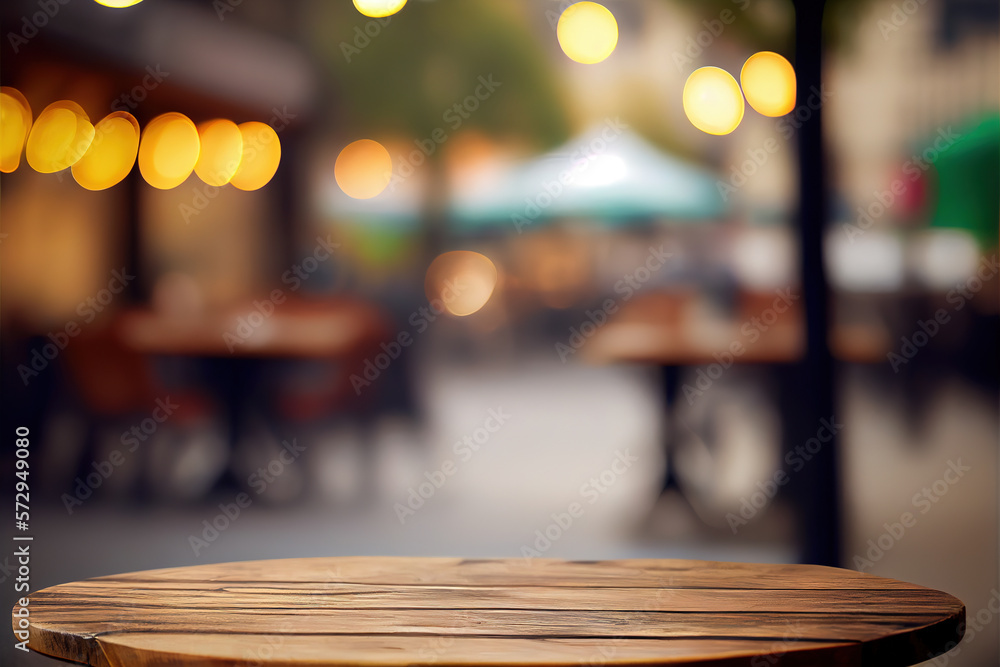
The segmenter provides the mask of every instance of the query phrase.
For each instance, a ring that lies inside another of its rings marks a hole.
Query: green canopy
[[[555,150],[516,166],[477,187],[453,194],[449,216],[460,230],[510,226],[518,231],[557,218],[591,218],[614,224],[660,219],[691,220],[720,218],[727,210],[716,186],[716,177],[706,170],[664,153],[628,129],[610,122],[593,129]]]
[[[1000,199],[997,194],[1000,187],[1000,114],[993,113],[979,123],[959,132],[959,138],[935,160],[934,165],[937,175],[937,198],[931,222],[932,227],[958,228],[969,231],[985,249],[996,248],[1000,234]]]

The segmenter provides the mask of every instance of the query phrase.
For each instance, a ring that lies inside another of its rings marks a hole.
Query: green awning
[[[711,172],[665,153],[629,130],[616,129],[612,122],[592,130],[551,152],[515,166],[476,188],[454,194],[449,214],[459,231],[507,227],[516,232],[560,218],[590,218],[618,225],[662,219],[685,221],[710,219],[722,217],[727,209],[717,189],[716,178]]]
[[[960,131],[955,143],[942,152],[934,162],[937,179],[937,195],[931,223],[931,227],[955,228],[969,231],[984,249],[995,249],[1000,239],[1000,133],[1000,114],[994,113]]]

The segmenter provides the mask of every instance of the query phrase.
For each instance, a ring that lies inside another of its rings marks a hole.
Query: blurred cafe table
[[[319,299],[284,298],[279,304],[269,300],[258,300],[250,304],[215,310],[184,313],[152,309],[136,309],[123,312],[116,322],[116,337],[129,352],[152,356],[182,356],[203,358],[212,364],[214,382],[220,385],[229,410],[230,431],[233,442],[237,439],[240,415],[247,407],[251,391],[264,360],[297,360],[333,361],[340,363],[339,382],[334,392],[320,400],[330,409],[334,401],[351,401],[356,392],[350,391],[348,379],[351,373],[364,373],[364,361],[379,351],[378,345],[393,333],[389,318],[377,305],[357,299],[338,297]]]
[[[254,392],[260,380],[265,362],[279,360],[305,360],[337,362],[328,387],[319,392],[297,393],[291,389],[278,393],[276,407],[283,416],[298,419],[322,418],[335,411],[358,407],[375,395],[375,391],[359,398],[350,385],[349,377],[354,373],[364,374],[364,361],[380,352],[379,345],[394,332],[389,317],[378,305],[354,298],[286,298],[277,303],[265,299],[229,308],[180,311],[154,308],[130,309],[119,314],[114,326],[116,340],[129,354],[143,356],[200,358],[209,370],[207,379],[222,399],[231,452],[238,445],[245,416],[251,411],[260,415]]]
[[[802,309],[798,301],[779,290],[773,293],[740,295],[738,316],[728,319],[719,319],[697,312],[695,295],[684,292],[660,292],[641,295],[623,305],[610,321],[596,332],[583,351],[589,360],[597,362],[629,362],[652,363],[668,366],[689,366],[714,364],[784,364],[797,362],[804,356],[805,333]],[[828,339],[835,359],[853,363],[876,363],[885,361],[889,345],[889,334],[877,325],[837,325]]]
[[[802,424],[797,408],[809,386],[796,367],[805,355],[805,324],[801,301],[794,292],[786,289],[760,293],[739,293],[732,316],[720,316],[706,310],[697,293],[683,290],[642,294],[623,304],[610,320],[595,332],[581,351],[588,360],[597,363],[627,362],[653,364],[662,367],[664,409],[668,416],[665,440],[666,470],[663,481],[663,491],[670,489],[685,490],[675,475],[674,444],[681,435],[678,424],[684,424],[676,408],[679,397],[691,405],[734,365],[764,365],[776,379],[778,392],[776,399],[786,451],[803,442],[802,434],[816,430],[816,424]],[[864,364],[885,363],[891,335],[879,325],[851,323],[835,325],[827,338],[833,357],[840,362]],[[704,366],[681,387],[681,377],[684,367]],[[817,493],[811,488],[804,488],[802,493]],[[835,502],[826,497],[820,502]]]
[[[136,309],[123,312],[117,323],[119,339],[131,350],[145,354],[217,357],[345,358],[389,332],[386,318],[377,306],[358,300],[339,298],[287,300],[279,304],[262,300],[252,304],[208,312],[172,313],[149,309]]]
[[[253,561],[174,568],[108,576],[54,586],[30,594],[26,615],[15,605],[12,620],[19,642],[46,656],[101,667],[132,665],[310,665],[508,665],[684,665],[739,667],[780,664],[785,667],[866,665],[885,667],[917,664],[953,648],[962,638],[966,610],[960,600],[943,592],[855,571],[808,565],[770,565],[681,560],[570,561],[544,559],[482,560],[423,558],[352,557]]]

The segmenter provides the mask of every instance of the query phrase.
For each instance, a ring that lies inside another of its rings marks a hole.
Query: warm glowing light
[[[193,122],[181,113],[171,112],[155,117],[147,126],[142,134],[138,152],[138,163],[142,177],[152,186],[159,189],[170,189],[183,183],[191,174],[200,155],[200,143],[198,131]]]
[[[740,74],[740,82],[747,101],[753,109],[765,116],[774,117],[785,115],[794,109],[796,100],[796,76],[792,65],[782,56],[774,52],[764,51],[750,56],[745,63]]]
[[[242,138],[242,156],[237,169],[230,182],[236,188],[246,191],[256,190],[267,184],[275,174],[280,162],[281,153],[280,142],[274,129],[264,123],[251,121],[238,125]]]
[[[10,87],[0,87],[0,172],[10,173],[16,170],[19,165],[24,146],[32,124],[32,114],[29,103],[18,90]]]
[[[428,268],[425,279],[425,292],[433,309],[440,311],[445,311],[458,316],[465,316],[475,313],[485,305],[493,294],[498,281],[498,272],[491,260],[482,254],[470,251],[451,251],[438,256]]]
[[[223,119],[216,119],[199,124],[197,128],[200,140],[200,154],[194,170],[200,179],[210,186],[221,186],[229,183],[239,168],[243,152],[243,140],[241,130],[234,122]]]
[[[388,151],[377,141],[363,139],[351,143],[340,152],[335,164],[335,179],[342,190],[349,196],[356,199],[368,199],[377,196],[388,186],[392,176],[392,162]]]
[[[354,0],[354,5],[359,12],[366,16],[377,18],[393,15],[402,9],[407,0]]]
[[[685,113],[692,124],[697,128],[709,134],[724,135],[734,131],[744,116],[744,100],[739,86],[734,78],[726,71],[716,67],[703,67],[694,71],[689,77],[684,87],[682,99]]]
[[[559,19],[557,26],[557,38],[562,49],[568,57],[577,62],[585,64],[599,63],[611,55],[617,45],[618,37],[618,26],[614,15],[604,6],[594,2],[585,1],[573,4],[564,10]]]
[[[94,139],[85,155],[71,167],[74,179],[83,187],[90,190],[101,190],[112,187],[124,179],[130,172],[136,161],[140,135],[139,124],[129,112],[118,111],[109,115],[96,124]]]
[[[94,0],[99,4],[112,8],[126,8],[137,4],[143,0]]]
[[[86,152],[94,138],[95,130],[87,115],[79,105],[71,101],[63,100],[52,103],[41,112],[31,128],[26,145],[26,159],[31,167],[40,173],[51,173],[60,171],[75,164]]]

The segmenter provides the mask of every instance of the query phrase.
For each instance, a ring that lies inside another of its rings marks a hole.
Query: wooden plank
[[[935,614],[949,597],[939,591],[894,589],[877,592],[877,597],[864,590],[820,590],[770,590],[763,596],[759,590],[715,589],[540,587],[506,588],[495,586],[469,588],[436,586],[413,586],[398,588],[376,585],[338,584],[274,584],[270,586],[224,585],[191,582],[143,584],[142,589],[123,582],[92,581],[60,586],[58,590],[36,593],[32,602],[38,606],[72,604],[83,595],[89,600],[118,602],[126,591],[130,606],[169,606],[191,609],[211,609],[229,603],[235,595],[245,604],[260,609],[334,608],[343,609],[472,609],[658,611],[693,612],[802,612],[885,614],[884,605],[905,605],[911,613]]]
[[[903,582],[825,567],[653,560],[594,562],[377,558],[345,558],[247,562],[139,572],[59,585],[31,594],[31,647],[45,654],[104,667],[130,664],[247,664],[246,651],[271,654],[265,665],[434,664],[687,664],[697,657],[699,665],[781,665],[911,664],[958,637],[965,607],[950,595]]]
[[[859,646],[800,642],[759,642],[744,640],[713,640],[710,647],[703,640],[633,640],[613,643],[592,639],[524,639],[456,638],[452,639],[400,637],[324,637],[319,639],[280,635],[259,635],[236,638],[229,635],[199,636],[198,650],[200,655],[216,664],[229,664],[229,656],[238,655],[244,666],[266,664],[270,667],[288,667],[332,665],[373,667],[378,666],[405,667],[414,663],[432,665],[533,665],[554,667],[560,665],[688,665],[691,660],[714,655],[713,667],[745,667],[754,658],[759,665],[773,665],[792,656],[815,667],[838,667],[858,664]],[[151,654],[163,656],[155,661],[141,664],[161,666],[190,664],[190,656],[183,650],[188,639],[182,635],[144,634],[109,638],[103,642],[111,666],[137,664]]]
[[[760,639],[779,638],[794,630],[797,637],[826,641],[861,641],[935,622],[936,616],[904,613],[873,615],[814,613],[683,613],[661,612],[477,610],[446,610],[432,609],[410,610],[347,610],[323,608],[287,610],[260,609],[247,605],[222,607],[212,610],[178,607],[138,607],[126,604],[98,604],[37,607],[46,620],[34,621],[38,628],[58,628],[91,635],[127,631],[148,632],[157,630],[175,632],[192,629],[197,618],[197,632],[227,632],[266,633],[276,625],[295,627],[301,634],[421,634],[459,636],[465,635],[531,637],[727,637],[736,636]]]
[[[479,560],[442,558],[411,559],[388,557],[364,558],[315,558],[295,559],[295,567],[276,568],[273,561],[253,561],[156,570],[97,578],[93,581],[151,581],[274,582],[304,583],[329,582],[411,585],[480,586],[500,585],[506,587],[522,586],[647,587],[730,588],[767,590],[804,588],[885,588],[916,589],[912,584],[852,571],[811,565],[715,563],[709,572],[704,561],[639,559],[623,561],[591,561],[567,561],[551,559],[513,559]]]

